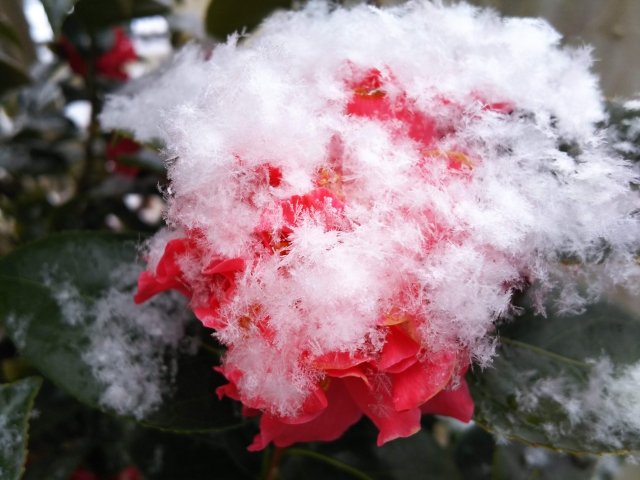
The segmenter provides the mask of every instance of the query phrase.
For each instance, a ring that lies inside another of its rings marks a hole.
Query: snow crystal
[[[4,321],[6,325],[12,332],[12,339],[15,344],[20,350],[24,350],[26,346],[26,339],[29,326],[32,320],[32,316],[18,316],[14,313],[10,313],[5,317]]]
[[[588,377],[588,381],[582,384],[564,375],[539,379],[530,387],[517,393],[518,408],[525,412],[533,411],[543,399],[551,400],[566,413],[567,420],[545,426],[547,433],[552,439],[562,435],[574,433],[581,429],[581,438],[594,445],[601,444],[621,448],[630,439],[636,439],[640,433],[640,362],[623,367],[614,367],[610,359],[604,357],[596,361],[591,361],[592,369]]]
[[[496,346],[490,335],[496,319],[511,313],[511,292],[534,280],[548,289],[556,287],[555,265],[568,256],[584,267],[573,269],[569,281],[589,281],[587,299],[567,286],[559,306],[570,315],[610,286],[620,284],[637,293],[640,282],[634,257],[638,241],[637,198],[628,185],[637,180],[631,167],[606,145],[606,134],[595,127],[606,118],[597,79],[591,73],[590,49],[560,49],[560,35],[541,19],[501,19],[496,13],[462,4],[450,7],[419,0],[385,10],[361,5],[346,10],[313,0],[300,12],[279,12],[264,23],[258,35],[243,43],[236,34],[205,58],[189,46],[164,73],[145,81],[142,87],[110,97],[100,120],[106,128],[132,130],[140,141],[160,136],[165,143],[171,184],[166,193],[168,230],[148,243],[149,269],[153,274],[169,240],[192,235],[207,254],[179,259],[186,281],[195,285],[212,259],[241,257],[255,263],[237,277],[235,295],[220,308],[221,325],[215,335],[231,348],[224,361],[243,372],[238,384],[244,398],[262,399],[277,415],[295,414],[319,374],[299,360],[303,354],[367,351],[377,356],[384,342],[379,323],[399,303],[420,321],[416,332],[425,351],[451,350],[487,366]],[[296,222],[283,255],[256,254],[256,232],[262,224],[267,234],[278,234],[283,201],[316,189],[318,174],[331,168],[338,161],[344,213],[325,203],[323,215],[295,211]],[[397,107],[389,116],[347,114],[347,107],[364,76],[373,71],[383,86],[367,94],[387,96]],[[437,133],[427,148],[403,129],[403,121],[422,116],[434,123]],[[245,328],[240,320],[258,304],[273,339]],[[276,167],[283,178],[271,185],[267,170]],[[447,158],[464,159],[464,165],[454,168],[447,166]],[[195,294],[192,304],[207,303]]]
[[[104,388],[99,401],[102,405],[122,414],[143,418],[158,408],[164,395],[170,393],[177,370],[177,351],[185,351],[184,328],[187,318],[185,301],[180,295],[172,293],[159,296],[141,306],[134,305],[133,297],[140,268],[133,265],[111,272],[111,288],[100,297],[92,300],[82,297],[77,288],[61,275],[45,271],[43,275],[45,283],[50,287],[63,316],[63,320],[71,326],[88,329],[90,343],[82,355],[82,360],[89,366],[94,377]]]

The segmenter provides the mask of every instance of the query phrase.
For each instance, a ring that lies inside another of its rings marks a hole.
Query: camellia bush
[[[170,5],[154,0],[118,1],[43,2],[54,35],[47,51],[56,57],[26,69],[0,57],[2,68],[17,72],[4,86],[0,136],[0,318],[3,328],[0,344],[0,478],[96,480],[189,479],[442,479],[615,478],[617,466],[640,449],[640,237],[637,160],[640,156],[640,101],[604,102],[588,48],[560,47],[560,35],[543,20],[508,18],[464,3],[449,5],[422,0],[384,7],[366,4],[338,5],[316,0],[300,5],[262,1],[241,9],[228,1],[213,0],[205,22],[214,43],[167,23],[175,53],[157,68],[133,75],[145,62],[138,50],[132,18],[170,14]],[[7,9],[0,38],[13,45],[14,60],[45,47],[19,41],[20,16]],[[86,126],[72,122],[71,105],[79,100],[90,108]]]

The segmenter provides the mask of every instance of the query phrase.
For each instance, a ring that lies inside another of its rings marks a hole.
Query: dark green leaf
[[[78,0],[42,0],[42,3],[45,10],[54,33],[54,36],[58,34],[65,19],[71,12],[74,5]]]
[[[548,395],[537,396],[537,404],[531,404],[527,396],[544,382],[556,381],[556,390],[582,392],[587,389],[593,370],[593,362],[605,356],[619,369],[637,362],[640,358],[640,315],[631,298],[619,296],[588,306],[583,314],[572,316],[560,316],[553,307],[555,298],[548,298],[547,316],[535,315],[530,311],[502,328],[500,333],[501,345],[491,368],[475,372],[467,376],[476,405],[475,421],[496,433],[522,440],[527,443],[575,453],[621,453],[640,449],[640,438],[628,432],[623,425],[612,430],[606,439],[594,435],[594,428],[602,418],[620,412],[583,412],[584,421],[571,421],[560,397],[554,399]]]
[[[186,325],[192,335],[188,343],[200,342],[201,347],[194,356],[169,349],[157,351],[157,345],[151,345],[152,337],[135,322],[151,313],[142,307],[128,306],[131,294],[114,293],[112,282],[135,282],[135,278],[128,280],[137,257],[137,237],[85,233],[54,236],[14,251],[0,261],[0,314],[11,337],[21,351],[29,358],[36,368],[60,387],[85,403],[127,416],[136,416],[142,423],[164,429],[209,431],[228,427],[240,423],[229,400],[218,401],[215,388],[226,381],[211,369],[219,360],[197,337],[202,329],[197,321]],[[126,373],[145,371],[150,362],[157,376],[140,376],[145,388],[158,388],[170,381],[172,371],[178,370],[170,388],[162,389],[162,402],[154,409],[140,410],[140,404],[144,404],[153,393],[128,382],[133,380]],[[175,302],[172,295],[161,300],[177,324],[186,309],[184,302]],[[119,373],[111,368],[115,361],[128,371]],[[133,396],[127,389],[139,390],[140,397]],[[151,322],[159,322],[158,317],[152,314]]]
[[[386,480],[455,480],[461,478],[451,455],[438,445],[430,434],[423,430],[407,438],[396,439],[380,447],[376,447],[377,430],[366,418],[349,429],[339,440],[328,443],[313,443],[300,446],[296,445],[286,451],[281,470],[282,480],[297,479],[305,479],[314,480],[327,478],[345,480],[361,479]]]
[[[131,437],[128,448],[129,453],[135,464],[146,480],[173,480],[177,479],[202,480],[209,480],[213,478],[221,480],[238,480],[255,478],[250,472],[245,470],[244,466],[236,464],[227,453],[224,444],[216,438],[203,435],[194,435],[188,436],[141,428],[137,428]]]
[[[160,0],[79,0],[76,5],[73,16],[79,19],[81,23],[91,30],[106,27],[113,24],[137,18],[149,16],[166,14],[170,11],[168,2]]]
[[[27,67],[22,63],[12,58],[3,52],[0,46],[0,93],[10,89],[18,87],[22,85],[28,84],[30,80]]]
[[[57,388],[49,381],[45,379],[41,388],[35,400],[34,409],[39,413],[31,419],[30,426],[30,438],[35,441],[40,437],[47,434],[60,425],[68,421],[77,414],[82,408],[86,408],[79,402],[63,391]]]
[[[142,149],[137,155],[123,155],[117,158],[120,165],[138,168],[146,171],[150,171],[162,175],[166,175],[166,168],[162,159],[153,151],[146,149]]]
[[[587,455],[578,456],[564,453],[558,453],[542,448],[537,448],[517,442],[513,442],[506,445],[497,445],[494,457],[492,480],[526,480],[541,479],[583,480],[592,478],[597,462],[595,457]]]
[[[455,447],[454,456],[454,460],[461,472],[464,480],[492,480],[492,468],[495,445],[493,435],[478,426],[474,425],[466,430],[457,443]]]
[[[289,8],[291,5],[291,0],[246,0],[242,2],[238,2],[233,0],[212,0],[208,8],[205,21],[207,32],[213,36],[223,40],[230,34],[237,31],[240,32],[245,28],[249,31],[253,29],[261,23],[263,19],[275,10],[279,8]]]
[[[20,37],[11,24],[2,20],[0,16],[0,41],[6,41],[11,43],[17,47],[22,49],[22,43]]]
[[[62,456],[58,455],[51,455],[44,458],[35,460],[28,465],[22,480],[68,480],[82,461],[82,456],[79,454],[71,454]]]
[[[30,414],[32,410],[34,399],[41,384],[41,378],[31,377],[21,381],[0,386],[0,475],[3,480],[17,480],[21,477],[26,459],[28,434],[28,423]]]
[[[22,2],[15,0],[3,0],[0,6],[0,93],[30,82],[29,69],[31,64],[35,59],[35,49],[29,33],[29,28],[22,7]]]

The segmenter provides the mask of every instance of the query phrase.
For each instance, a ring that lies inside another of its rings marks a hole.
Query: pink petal
[[[370,390],[365,383],[355,377],[347,377],[343,379],[353,399],[363,412],[369,417],[379,430],[377,445],[381,446],[388,441],[398,438],[411,436],[420,430],[420,412],[418,408],[399,412],[395,410],[390,393],[383,388],[375,390]]]
[[[248,447],[249,451],[263,450],[272,440],[277,447],[285,447],[297,442],[324,441],[331,441],[338,438],[352,425],[360,419],[362,412],[350,396],[342,380],[333,378],[326,393],[329,405],[317,418],[305,423],[292,425],[284,423],[272,416],[263,413],[260,422],[260,432],[254,439],[253,444]]]
[[[434,414],[451,417],[461,421],[467,423],[471,420],[474,410],[474,403],[469,391],[468,385],[465,379],[461,378],[459,387],[454,390],[442,390],[419,408],[423,414]]]
[[[416,363],[402,372],[393,375],[393,402],[396,410],[401,411],[416,408],[431,398],[443,389],[449,381],[456,363],[456,353],[440,352],[423,362]]]

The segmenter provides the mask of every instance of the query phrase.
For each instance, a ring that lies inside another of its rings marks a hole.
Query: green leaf
[[[231,400],[217,400],[215,389],[226,381],[211,368],[219,363],[218,355],[205,343],[210,340],[197,320],[186,324],[189,335],[180,344],[188,350],[197,347],[197,354],[183,353],[185,348],[171,348],[156,344],[168,335],[177,335],[163,329],[178,328],[187,306],[174,295],[161,294],[158,306],[133,305],[131,301],[136,278],[137,237],[94,233],[67,233],[45,239],[14,251],[0,260],[0,315],[12,340],[37,369],[61,388],[86,404],[160,428],[181,431],[208,431],[222,429],[239,424],[240,419]],[[149,404],[149,399],[161,395],[161,403]],[[113,289],[114,282],[124,290]],[[151,323],[140,324],[147,317]],[[170,323],[160,324],[164,317]]]
[[[407,438],[400,438],[387,443],[381,447],[376,446],[377,429],[367,419],[363,419],[351,428],[339,439],[333,442],[296,445],[286,450],[280,471],[281,480],[298,479],[318,480],[329,478],[337,480],[406,480],[455,480],[461,478],[451,455],[438,445],[430,434],[423,430]]]
[[[213,478],[221,480],[238,480],[256,478],[253,474],[245,469],[243,465],[235,463],[227,453],[224,444],[216,437],[201,435],[192,435],[188,436],[142,428],[136,428],[128,443],[128,452],[137,468],[146,480],[173,480],[181,478],[192,480],[209,480]],[[262,454],[253,454],[260,457]]]
[[[464,480],[492,480],[492,467],[495,448],[495,442],[493,435],[480,427],[474,425],[467,428],[455,446],[454,456],[454,460],[461,472]]]
[[[82,24],[92,30],[109,26],[121,22],[142,17],[167,14],[170,11],[168,2],[160,0],[79,0],[75,6],[73,15],[80,20]]]
[[[542,479],[581,480],[593,478],[597,462],[595,457],[587,455],[575,455],[554,452],[543,448],[537,448],[517,442],[513,442],[506,445],[498,445],[494,454],[492,480],[519,480]]]
[[[608,357],[618,371],[640,359],[640,309],[633,305],[634,300],[620,294],[605,301],[588,306],[582,314],[573,316],[560,316],[553,307],[556,298],[550,296],[547,302],[547,316],[536,315],[530,310],[499,330],[501,344],[491,367],[481,371],[477,370],[467,375],[472,395],[476,404],[475,421],[496,433],[532,444],[574,453],[621,453],[640,450],[640,439],[622,425],[610,427],[608,436],[594,435],[598,424],[603,418],[620,413],[607,411],[605,406],[597,412],[580,410],[584,420],[570,419],[561,396],[540,395],[541,386],[555,381],[554,391],[561,394],[585,392],[595,371],[595,360]],[[532,291],[521,303],[528,306]]]
[[[233,0],[211,0],[206,14],[205,23],[206,29],[209,34],[222,40],[226,39],[227,36],[237,31],[240,32],[245,28],[250,31],[260,24],[262,20],[275,10],[279,8],[289,9],[291,5],[291,0],[246,0],[242,2],[238,2]]]
[[[21,381],[0,386],[0,475],[3,480],[18,480],[22,475],[26,459],[28,435],[28,422],[35,398],[42,381],[36,377],[31,377]]]
[[[133,167],[152,172],[162,175],[166,175],[167,171],[164,162],[156,153],[145,148],[135,155],[122,155],[117,159],[119,165]]]
[[[35,49],[29,33],[29,28],[22,7],[22,2],[15,0],[4,0],[0,5],[0,94],[7,90],[29,83],[29,71],[31,63],[35,60]]]
[[[0,93],[29,83],[30,81],[27,68],[24,64],[12,58],[8,55],[2,52],[2,46],[0,46]]]
[[[54,35],[58,34],[66,17],[71,13],[75,3],[79,0],[42,0],[42,3],[52,28]]]
[[[50,455],[45,458],[39,459],[28,465],[22,480],[68,480],[81,463],[82,459],[82,455],[76,453],[67,455]]]
[[[19,48],[22,48],[22,42],[18,34],[10,23],[2,21],[0,16],[0,41],[6,41],[11,43]]]

